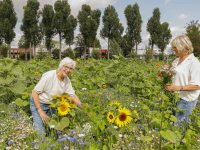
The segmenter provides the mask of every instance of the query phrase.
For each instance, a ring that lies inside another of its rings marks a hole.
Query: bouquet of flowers
[[[160,72],[160,74],[158,74],[158,78],[161,79],[162,79],[163,85],[168,84],[166,83],[172,84],[172,81],[173,77],[176,73],[176,72],[173,67],[172,65],[168,64],[167,64],[163,66]]]

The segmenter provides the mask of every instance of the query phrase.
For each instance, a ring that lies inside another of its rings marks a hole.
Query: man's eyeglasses
[[[74,69],[67,66],[63,66],[64,68],[68,70],[73,71]]]

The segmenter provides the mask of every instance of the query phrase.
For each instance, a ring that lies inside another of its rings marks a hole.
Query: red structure
[[[23,48],[11,48],[11,57],[14,58],[19,58],[19,56],[21,53],[25,53],[25,49]],[[31,54],[33,57],[33,49],[31,49]],[[30,49],[27,49],[27,52],[30,52]]]
[[[105,58],[105,57],[108,52],[106,49],[101,49],[99,50],[100,54],[100,57]]]

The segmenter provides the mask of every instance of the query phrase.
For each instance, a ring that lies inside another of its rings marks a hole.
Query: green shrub
[[[100,54],[99,50],[93,50],[91,56],[92,54],[92,58],[96,59],[100,59]]]
[[[158,56],[159,60],[164,60],[164,53],[158,53]]]
[[[19,56],[20,61],[21,60],[25,60],[25,53],[21,53]],[[27,52],[27,60],[30,60],[30,52]],[[33,59],[33,56],[32,57]]]
[[[66,49],[62,54],[63,59],[65,57],[70,57],[72,59],[76,58],[75,57],[73,50],[71,48],[67,48],[69,49]]]

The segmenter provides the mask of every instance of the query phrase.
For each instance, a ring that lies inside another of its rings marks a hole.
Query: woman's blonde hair
[[[176,47],[178,51],[178,52],[182,52],[183,53],[188,54],[193,52],[193,47],[191,42],[188,36],[184,35],[181,35],[172,40],[171,45],[172,47]]]

